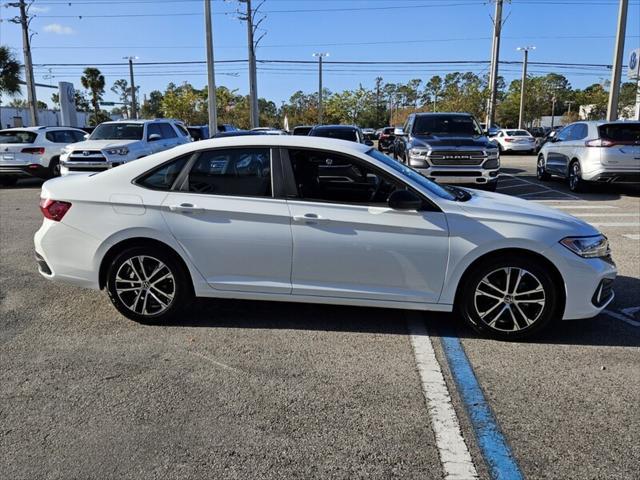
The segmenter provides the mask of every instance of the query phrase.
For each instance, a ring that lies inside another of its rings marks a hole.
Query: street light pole
[[[529,50],[535,50],[535,46],[528,46],[524,47],[518,47],[517,50],[523,51],[524,55],[522,74],[521,85],[520,102],[519,119],[518,126],[519,130],[524,128],[524,117],[525,95],[525,87],[527,75],[528,55]]]
[[[614,53],[614,57],[607,113],[607,121],[613,121],[617,119],[617,114],[623,58],[626,29],[628,5],[628,0],[620,0],[618,18],[617,32]]]
[[[204,0],[205,18],[207,67],[208,77],[208,112],[209,136],[213,137],[218,134],[217,123],[217,107],[216,88],[214,66],[213,36],[211,14],[211,0]]]
[[[8,6],[18,6],[20,11],[20,17],[13,23],[20,23],[22,28],[23,42],[23,48],[25,67],[25,79],[27,87],[27,94],[31,126],[38,126],[38,113],[36,92],[31,51],[29,29],[30,19],[27,14],[28,6],[24,0],[20,0],[19,4],[8,4]]]
[[[122,57],[128,60],[129,64],[130,78],[131,100],[131,119],[137,119],[137,113],[136,96],[135,92],[136,90],[134,80],[133,64],[133,60],[138,59],[138,56],[131,56],[127,57]]]
[[[490,95],[486,122],[488,128],[493,127],[495,120],[495,113],[497,94],[497,84],[499,57],[500,40],[502,21],[503,0],[495,0],[496,3],[494,19],[493,20],[494,24],[492,50],[490,81]]]
[[[322,69],[323,57],[328,57],[330,53],[323,52],[325,53],[314,53],[313,56],[318,58],[319,62],[319,77],[318,100],[318,124],[322,126],[323,118],[323,96],[322,73]]]

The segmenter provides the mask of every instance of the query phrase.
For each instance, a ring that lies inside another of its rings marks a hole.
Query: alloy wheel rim
[[[538,177],[542,177],[542,176],[544,173],[543,159],[542,161],[541,157],[538,161],[537,169]]]
[[[577,163],[574,163],[571,170],[570,179],[570,183],[572,188],[574,188],[577,186],[579,175],[579,167]]]
[[[546,293],[539,279],[529,271],[518,267],[505,267],[493,271],[486,275],[478,284],[474,293],[474,307],[478,316],[482,322],[492,329],[505,332],[515,332],[531,327],[541,316],[546,304]]]
[[[145,316],[156,316],[167,310],[173,302],[176,290],[174,274],[166,264],[154,257],[143,255],[131,257],[120,266],[116,274],[115,283],[116,294],[122,303],[130,310],[137,314]]]

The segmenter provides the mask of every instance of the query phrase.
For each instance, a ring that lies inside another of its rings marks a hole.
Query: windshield
[[[37,136],[37,134],[33,132],[29,131],[6,131],[0,131],[0,144],[13,144],[34,143]]]
[[[355,129],[349,129],[339,128],[333,129],[323,128],[321,129],[316,129],[312,130],[309,134],[310,136],[314,136],[332,138],[358,142],[358,138]]]
[[[464,135],[479,136],[483,134],[482,130],[473,117],[466,115],[416,115],[412,134],[417,135]]]
[[[96,127],[90,137],[90,140],[141,140],[143,137],[143,125],[136,123],[103,123]]]
[[[521,130],[509,130],[507,131],[506,132],[507,136],[530,136],[530,135],[527,131]]]
[[[412,180],[439,197],[448,200],[457,200],[458,198],[454,193],[446,189],[434,182],[430,180],[417,171],[395,160],[375,149],[371,149],[366,153],[370,156],[390,167],[404,176]]]

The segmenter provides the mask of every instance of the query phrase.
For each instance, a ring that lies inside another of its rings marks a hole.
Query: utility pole
[[[488,128],[492,127],[495,121],[495,113],[497,94],[497,85],[500,43],[500,39],[502,23],[502,16],[503,0],[494,0],[496,4],[493,22],[494,23],[492,49],[490,81],[490,95],[486,123]]]
[[[138,59],[138,56],[131,56],[127,57],[122,57],[128,60],[129,64],[130,79],[131,101],[131,116],[130,114],[131,119],[137,119],[136,91],[134,80],[133,64],[133,60]]]
[[[30,20],[28,16],[28,4],[23,0],[18,1],[20,2],[7,4],[7,6],[18,7],[20,11],[20,16],[10,20],[13,23],[18,23],[22,26],[24,60],[25,68],[25,81],[27,88],[27,95],[29,107],[31,126],[38,126],[38,111],[32,60],[30,42],[29,26]]]
[[[213,36],[211,14],[211,0],[204,0],[205,18],[207,67],[208,77],[208,111],[209,133],[210,138],[216,136],[218,132],[217,123],[217,102],[214,63]]]
[[[323,118],[323,96],[322,92],[323,88],[322,81],[322,71],[323,57],[329,56],[329,53],[314,53],[313,56],[318,58],[319,62],[319,78],[318,101],[318,124],[322,126]]]
[[[519,119],[518,126],[519,130],[524,128],[524,117],[525,95],[525,87],[527,75],[528,55],[529,50],[535,50],[535,46],[528,46],[524,47],[518,47],[517,50],[523,51],[524,55],[522,74],[521,85],[520,102]]]
[[[551,119],[551,126],[552,130],[554,126],[555,110],[555,107],[557,99],[555,95],[555,93],[552,98],[552,102]]]
[[[617,32],[614,53],[614,57],[607,113],[607,121],[613,121],[617,119],[617,114],[623,58],[626,29],[628,5],[628,0],[620,0],[619,6]]]
[[[251,128],[259,127],[259,108],[257,90],[257,81],[256,62],[255,49],[257,42],[254,42],[254,38],[255,30],[264,17],[254,24],[254,20],[255,10],[252,9],[251,0],[240,0],[246,3],[246,14],[241,19],[247,21],[248,54],[249,68],[249,85],[250,107],[250,122]],[[258,8],[262,5],[260,4]]]
[[[571,107],[574,102],[575,104],[575,101],[568,101],[564,102],[568,105],[568,113],[571,113]]]

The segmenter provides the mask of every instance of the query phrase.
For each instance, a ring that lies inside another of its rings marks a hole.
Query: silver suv
[[[571,124],[562,129],[551,141],[544,144],[539,153],[537,164],[537,179],[545,181],[554,175],[568,179],[570,189],[575,192],[583,191],[588,188],[589,182],[608,183],[618,182],[631,183],[640,183],[640,121],[618,121],[614,122],[596,121],[584,121]]]
[[[70,145],[64,149],[61,158],[61,175],[88,172],[96,172],[104,170],[192,141],[188,131],[183,124],[174,120],[162,119],[160,120],[137,120],[106,122],[98,125],[86,141]]]

